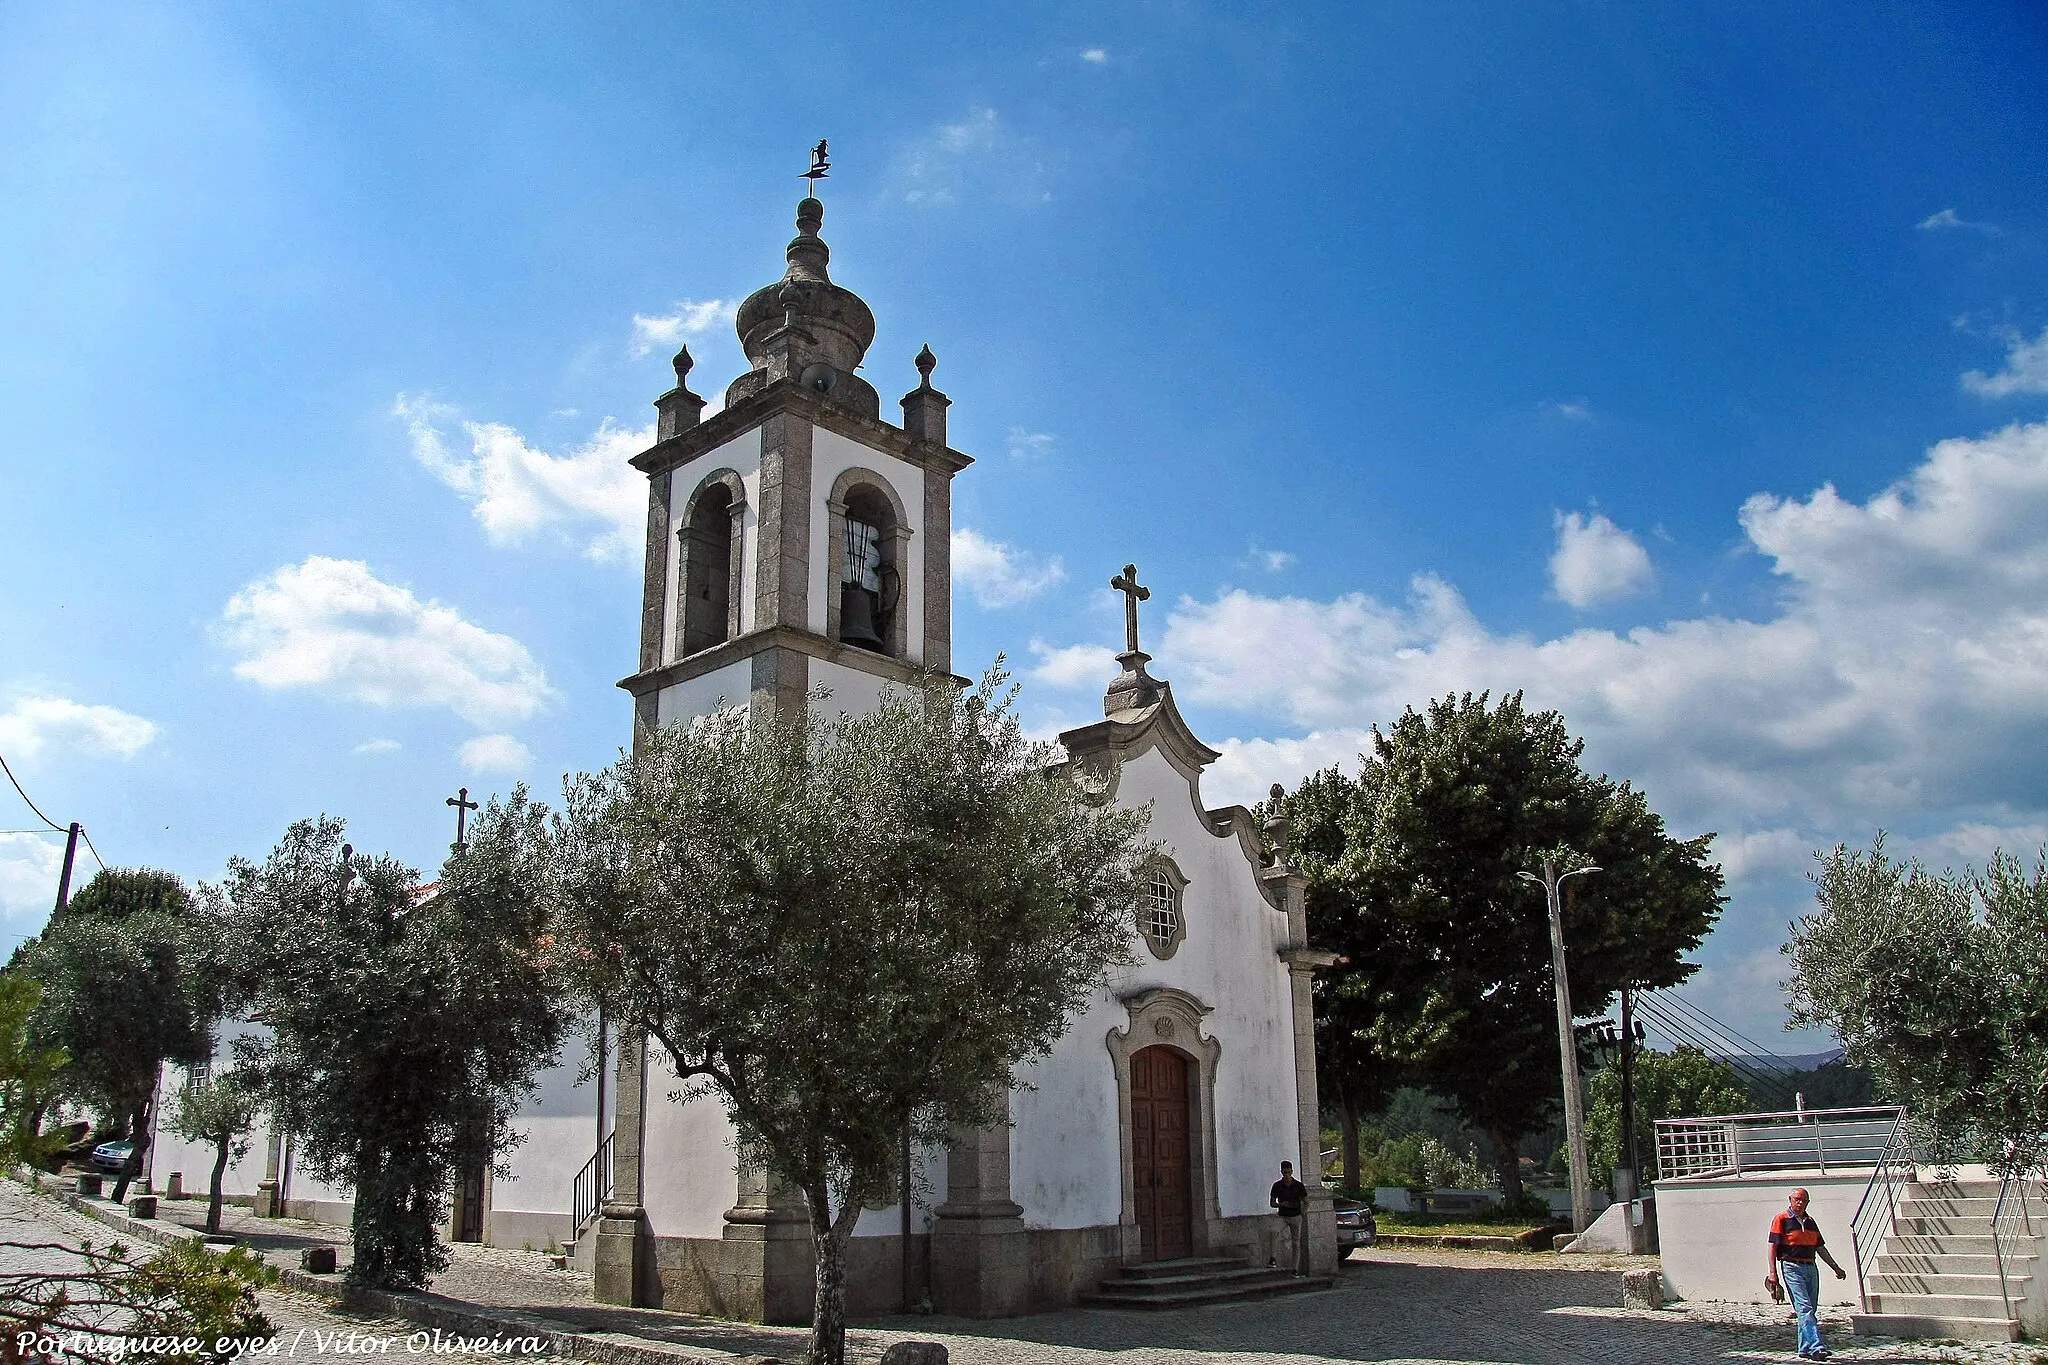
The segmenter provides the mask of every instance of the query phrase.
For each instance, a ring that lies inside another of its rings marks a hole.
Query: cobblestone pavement
[[[1655,1258],[1569,1258],[1532,1254],[1387,1249],[1347,1263],[1332,1290],[1250,1303],[1162,1313],[1079,1310],[997,1322],[905,1317],[857,1323],[849,1333],[852,1358],[871,1362],[895,1340],[936,1340],[946,1344],[956,1365],[1321,1365],[1348,1360],[1393,1365],[1695,1365],[1794,1360],[1789,1310],[1765,1304],[1683,1304],[1655,1313],[1620,1309],[1620,1270],[1656,1264]],[[592,1302],[588,1277],[553,1269],[542,1254],[459,1244],[432,1291],[472,1305],[509,1309],[582,1332],[661,1345],[682,1356],[716,1359],[723,1353],[797,1359],[806,1337],[803,1329],[739,1324]],[[1862,1365],[2048,1365],[2048,1350],[2035,1346],[1939,1344],[1850,1337],[1846,1310],[1830,1310],[1822,1321],[1837,1360]],[[259,1220],[235,1208],[226,1225],[253,1245],[289,1253],[312,1242],[336,1243],[346,1262],[346,1230],[292,1220]],[[266,1295],[266,1308],[284,1327],[296,1312],[400,1336],[414,1328],[402,1323],[372,1328],[299,1295]],[[203,1219],[203,1204],[165,1202],[159,1209],[180,1223]]]
[[[384,1359],[411,1357],[426,1361],[461,1362],[491,1360],[491,1355],[474,1351],[438,1349],[430,1333],[423,1338],[417,1323],[345,1312],[316,1297],[274,1289],[260,1294],[261,1305],[280,1339],[277,1354],[262,1359],[377,1355]],[[33,1194],[11,1180],[0,1180],[0,1242],[55,1242],[73,1246],[89,1239],[97,1248],[122,1239],[113,1229]],[[78,1260],[60,1252],[24,1252],[0,1247],[0,1268],[62,1274],[77,1268]],[[365,1346],[365,1340],[390,1343],[381,1349]],[[137,1243],[139,1252],[154,1249]],[[203,1223],[203,1204],[197,1221]]]

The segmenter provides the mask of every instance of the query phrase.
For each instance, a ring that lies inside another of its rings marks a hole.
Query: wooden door
[[[1131,1057],[1132,1145],[1136,1215],[1141,1233],[1141,1259],[1152,1261],[1189,1256],[1193,1253],[1191,1163],[1189,1124],[1190,1096],[1189,1063],[1181,1053],[1161,1045],[1140,1050]]]

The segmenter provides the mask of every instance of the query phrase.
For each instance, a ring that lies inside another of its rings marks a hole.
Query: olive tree
[[[207,1143],[214,1148],[214,1163],[211,1174],[206,1229],[209,1234],[219,1234],[223,1202],[223,1182],[227,1166],[248,1152],[250,1134],[261,1108],[260,1094],[252,1078],[235,1069],[200,1084],[189,1085],[181,1092],[171,1118],[174,1131],[189,1141]]]
[[[588,1000],[669,1052],[687,1095],[715,1092],[729,1110],[748,1158],[802,1197],[809,1213],[816,1272],[810,1356],[815,1365],[844,1360],[844,1247],[864,1202],[887,1202],[901,1131],[938,1143],[952,1126],[996,1123],[1015,1067],[1046,1052],[1134,945],[1133,905],[1148,813],[1110,806],[1019,731],[998,670],[967,694],[943,676],[888,689],[872,714],[836,715],[820,694],[805,711],[778,719],[729,711],[643,736],[636,752],[603,772],[570,779],[553,837],[554,935],[562,964]]]
[[[1948,1161],[1983,1161],[2013,1171],[2048,1167],[2048,860],[2038,858],[2031,869],[1999,852],[1982,872],[1933,872],[1916,861],[1890,858],[1881,835],[1867,852],[1840,845],[1823,857],[1816,875],[1817,910],[1794,925],[1784,951],[1792,968],[1787,986],[1794,1024],[1824,1025],[1839,1034],[1849,1063],[1870,1069],[1878,1092],[1908,1107],[1933,1158]]]
[[[511,1144],[510,1116],[557,1051],[564,1025],[542,967],[538,812],[517,793],[480,811],[467,851],[452,854],[436,888],[423,887],[418,873],[390,858],[344,857],[342,822],[328,818],[295,822],[262,864],[233,859],[224,886],[201,888],[232,1004],[270,1030],[236,1040],[236,1055],[318,1175],[354,1190],[352,1279],[373,1288],[422,1288],[448,1257],[436,1234],[460,1160],[471,1150],[501,1151]]]

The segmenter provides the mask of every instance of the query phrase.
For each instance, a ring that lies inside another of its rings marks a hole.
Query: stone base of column
[[[778,1205],[765,1208],[742,1205],[726,1212],[717,1295],[722,1315],[736,1320],[781,1325],[802,1325],[810,1322],[815,1292],[815,1253],[808,1215],[801,1206]]]
[[[936,1212],[931,1237],[931,1294],[936,1311],[950,1315],[981,1318],[1019,1315],[1029,1310],[1031,1275],[1028,1240],[1018,1204],[1004,1202],[964,1207],[943,1204]]]
[[[1320,1184],[1309,1187],[1309,1193],[1304,1203],[1304,1234],[1308,1243],[1309,1273],[1320,1276],[1337,1274],[1339,1259],[1333,1195]]]
[[[637,1205],[605,1204],[591,1234],[595,1237],[593,1296],[597,1301],[639,1307],[659,1306],[660,1296],[654,1265],[652,1238],[646,1226],[644,1211]]]
[[[258,1183],[252,1206],[254,1216],[262,1218],[277,1218],[281,1212],[278,1199],[277,1181],[265,1179]]]

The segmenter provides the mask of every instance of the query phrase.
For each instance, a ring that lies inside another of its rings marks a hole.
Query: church
[[[1137,573],[1125,568],[1126,647],[1104,692],[1104,719],[1060,735],[1070,761],[1104,783],[1111,799],[1153,808],[1151,834],[1167,848],[1132,912],[1139,964],[1103,986],[1054,1051],[1017,1075],[1007,1126],[956,1132],[943,1150],[920,1151],[914,1207],[865,1210],[848,1253],[848,1311],[885,1312],[927,1296],[939,1312],[995,1317],[1071,1305],[1135,1265],[1196,1257],[1268,1265],[1280,1226],[1267,1201],[1281,1161],[1291,1161],[1309,1187],[1310,1266],[1326,1274],[1336,1261],[1334,1221],[1322,1171],[1309,977],[1331,959],[1307,946],[1303,878],[1286,863],[1284,827],[1265,832],[1247,808],[1205,806],[1199,780],[1217,754],[1193,735],[1139,647]],[[657,442],[632,462],[650,481],[638,671],[620,684],[633,696],[636,732],[742,703],[761,716],[800,706],[820,686],[840,708],[863,708],[922,669],[951,670],[951,514],[953,481],[972,461],[948,444],[948,398],[932,384],[936,360],[925,347],[898,423],[885,419],[877,390],[859,374],[877,324],[861,297],[831,280],[818,198],[800,202],[784,276],[745,299],[735,324],[751,368],[731,382],[716,416],[690,388],[688,350],[676,356],[677,386],[657,399]],[[598,1298],[759,1321],[803,1321],[810,1310],[812,1256],[804,1213],[736,1162],[731,1126],[716,1097],[677,1102],[658,1047],[636,1042],[617,1057],[608,1191],[592,1229],[575,1228],[579,1254],[589,1239]],[[1268,863],[1262,832],[1282,850]]]
[[[1137,965],[1103,984],[1053,1051],[1016,1076],[1006,1125],[954,1133],[944,1147],[917,1151],[909,1205],[863,1210],[848,1251],[847,1310],[861,1316],[927,1302],[950,1315],[1007,1316],[1113,1298],[1135,1276],[1153,1292],[1200,1276],[1258,1271],[1285,1254],[1267,1192],[1287,1160],[1307,1185],[1308,1269],[1326,1276],[1337,1261],[1333,1208],[1321,1172],[1310,974],[1333,959],[1307,946],[1304,879],[1288,864],[1284,822],[1263,828],[1244,806],[1206,807],[1200,777],[1218,755],[1193,735],[1139,643],[1139,576],[1127,565],[1112,585],[1126,594],[1126,637],[1097,722],[1061,734],[1069,766],[1115,801],[1152,807],[1150,835],[1165,848],[1131,914]],[[973,462],[948,444],[948,398],[931,383],[937,360],[924,348],[896,424],[859,371],[877,326],[866,303],[830,278],[819,199],[800,202],[785,275],[744,300],[735,322],[751,368],[728,384],[722,410],[705,419],[686,350],[675,358],[676,387],[657,398],[656,443],[632,460],[650,486],[637,670],[620,684],[632,695],[635,734],[738,704],[764,716],[803,706],[817,687],[840,709],[871,708],[887,687],[951,666],[951,485]],[[513,1123],[522,1140],[454,1190],[448,1239],[567,1251],[605,1301],[774,1323],[809,1320],[813,1251],[800,1197],[774,1190],[737,1160],[732,1125],[715,1095],[674,1101],[675,1078],[657,1044],[612,1034],[600,1058],[568,1057],[547,1071]],[[225,1185],[260,1211],[348,1223],[353,1195],[295,1169],[290,1135],[262,1130]],[[160,1129],[145,1180],[210,1170],[212,1153]],[[184,1081],[166,1067],[158,1113]]]

